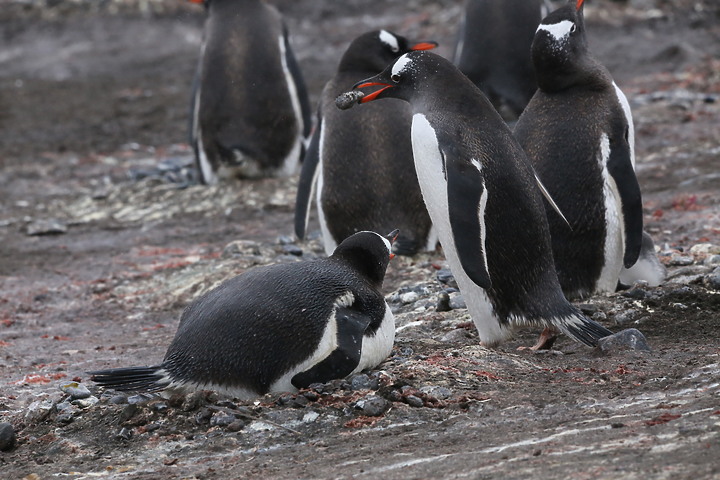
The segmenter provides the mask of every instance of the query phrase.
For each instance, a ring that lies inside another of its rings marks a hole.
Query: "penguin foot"
[[[522,346],[516,350],[530,350],[534,351],[545,350],[550,350],[554,344],[558,337],[560,332],[556,328],[552,327],[546,327],[541,333],[536,344],[530,347]]]

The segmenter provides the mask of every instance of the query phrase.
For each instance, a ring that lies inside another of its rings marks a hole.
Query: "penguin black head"
[[[377,86],[383,87],[359,99],[359,103],[365,103],[382,98],[397,98],[408,101],[417,100],[425,89],[426,84],[434,79],[439,72],[448,73],[442,77],[443,81],[452,79],[451,71],[456,70],[458,75],[462,76],[450,62],[437,55],[428,52],[414,51],[403,55],[379,74],[354,84],[353,89]]]
[[[583,13],[584,0],[569,0],[568,3],[557,9],[544,18],[538,27],[532,45],[532,58],[540,88],[545,91],[555,91],[564,89],[592,76],[587,73],[595,68],[595,62],[589,55]]]
[[[341,260],[365,276],[378,289],[382,284],[389,261],[395,256],[391,251],[393,243],[398,236],[399,230],[395,230],[384,237],[374,232],[366,231],[359,232],[343,240],[337,247],[330,258]]]
[[[412,43],[405,38],[385,30],[376,30],[364,34],[356,38],[350,45],[344,54],[338,67],[338,71],[355,71],[364,70],[376,72],[381,71],[390,63],[401,55],[410,51],[427,50],[437,47],[437,43],[431,41]]]

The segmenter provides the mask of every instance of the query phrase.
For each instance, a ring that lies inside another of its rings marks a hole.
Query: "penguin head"
[[[588,48],[585,30],[583,11],[584,0],[570,0],[566,4],[557,9],[544,18],[536,30],[531,49],[533,62],[541,89],[546,90],[558,90],[563,89],[575,83],[578,76],[582,76],[584,66],[588,58]]]
[[[395,255],[391,253],[393,243],[397,237],[399,230],[395,230],[384,237],[374,232],[368,231],[361,231],[343,240],[336,248],[330,258],[342,261],[367,278],[378,289],[382,284],[389,261]]]
[[[391,62],[400,56],[410,51],[434,49],[438,43],[430,41],[413,43],[404,37],[395,34],[386,30],[376,30],[364,34],[356,38],[350,45],[344,54],[338,67],[338,71],[361,71],[380,72]]]
[[[427,91],[426,85],[438,78],[437,74],[443,72],[442,81],[449,80],[452,76],[450,70],[457,69],[448,61],[438,55],[422,51],[413,51],[404,54],[379,74],[356,83],[353,89],[377,86],[381,88],[361,98],[358,103],[365,103],[382,98],[397,98],[408,101],[422,99],[423,93]]]

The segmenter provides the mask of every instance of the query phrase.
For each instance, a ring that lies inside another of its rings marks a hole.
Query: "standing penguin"
[[[233,177],[252,178],[271,176],[288,176],[296,173],[302,156],[303,142],[310,129],[310,109],[304,83],[289,44],[288,33],[280,14],[275,8],[260,0],[204,0],[208,15],[206,22],[199,63],[194,82],[191,110],[191,128],[190,137],[202,183],[215,184],[219,178]],[[203,0],[190,0],[201,4]]]
[[[454,57],[454,62],[462,72],[470,78],[488,97],[494,106],[506,120],[516,120],[519,116],[537,89],[530,51],[535,31],[543,16],[544,5],[543,0],[467,0],[466,2]]]
[[[358,83],[353,88],[363,88],[376,85],[382,88],[362,97],[361,103],[387,97],[404,99],[410,103],[413,114],[411,134],[415,167],[425,202],[449,263],[483,343],[492,346],[509,337],[516,326],[532,324],[548,327],[536,348],[542,348],[551,340],[545,336],[555,328],[588,345],[596,345],[598,339],[612,333],[586,317],[563,296],[553,265],[548,225],[536,179],[522,149],[485,95],[450,62],[429,52],[411,52],[404,55],[380,74]]]
[[[643,214],[640,188],[634,172],[634,129],[628,102],[605,68],[589,54],[583,18],[583,0],[571,1],[548,15],[539,26],[532,45],[532,55],[538,81],[539,89],[518,121],[513,132],[526,152],[540,178],[567,218],[570,228],[558,216],[548,213],[556,269],[564,292],[570,298],[584,297],[594,293],[615,292],[622,269],[633,267],[640,253],[643,233]]]
[[[391,243],[397,234],[396,230],[386,237],[370,232],[360,232],[343,241],[329,258],[319,260],[254,268],[221,284],[190,304],[182,314],[177,332],[161,364],[155,366],[122,368],[90,372],[94,381],[103,386],[119,390],[154,392],[166,389],[180,390],[211,389],[242,399],[250,399],[269,392],[294,391],[317,382],[324,382],[377,366],[390,354],[394,338],[394,318],[380,291],[391,253]]]
[[[322,93],[318,113],[318,121],[302,166],[295,211],[295,230],[298,238],[303,239],[308,220],[313,189],[316,189],[316,202],[326,253],[330,254],[343,239],[361,230],[386,231],[397,226],[401,233],[393,247],[396,254],[413,255],[419,250],[433,250],[438,240],[431,232],[431,222],[423,203],[419,185],[413,171],[412,148],[410,138],[411,113],[407,103],[397,100],[372,105],[368,108],[342,112],[335,106],[335,98],[357,79],[379,73],[391,62],[408,51],[435,48],[434,41],[411,44],[406,39],[385,30],[367,32],[354,40],[343,55],[336,74],[326,85]]]

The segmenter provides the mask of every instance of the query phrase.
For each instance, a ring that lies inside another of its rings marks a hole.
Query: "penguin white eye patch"
[[[568,35],[576,30],[575,23],[568,20],[564,20],[556,24],[547,25],[545,24],[540,24],[535,32],[542,30],[546,31],[552,36],[555,41],[561,41],[567,38]]]
[[[399,46],[397,38],[393,35],[385,30],[381,30],[379,34],[379,38],[382,42],[390,47],[393,52],[399,52]]]
[[[404,54],[396,61],[392,68],[391,75],[393,76],[398,75],[405,70],[406,66],[413,62],[408,56],[408,54]]]

